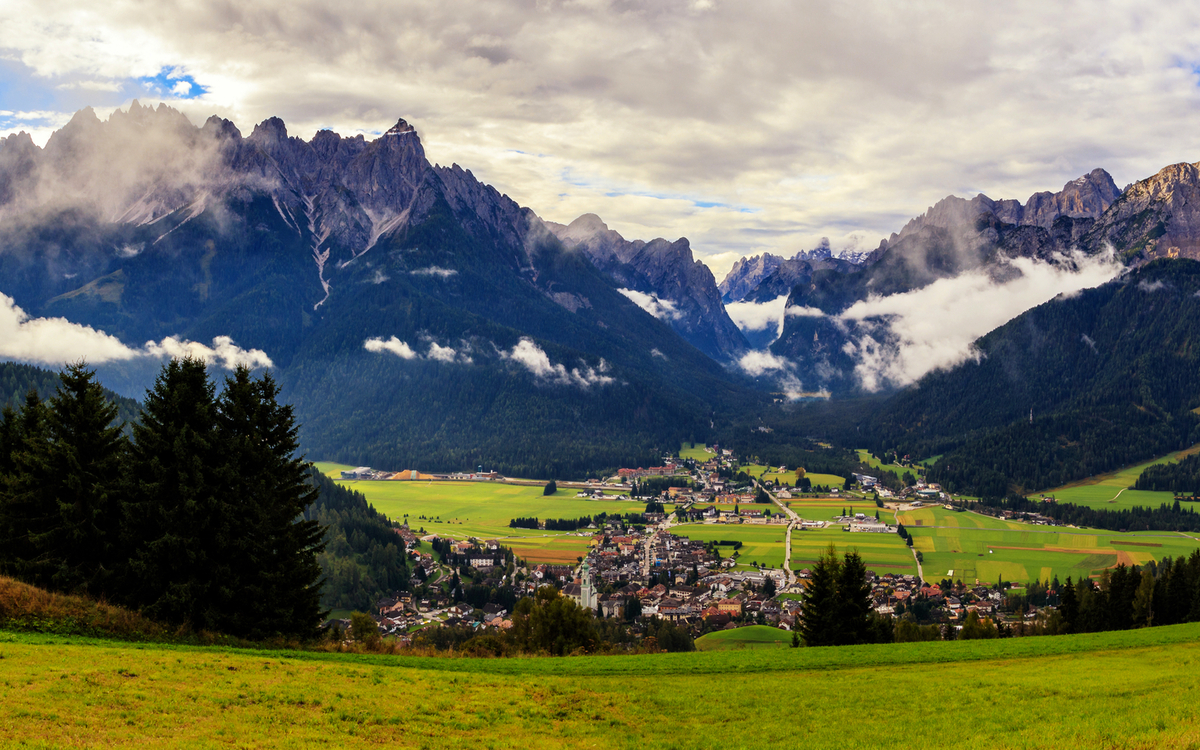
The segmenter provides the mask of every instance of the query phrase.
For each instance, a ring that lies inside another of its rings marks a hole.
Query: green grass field
[[[833,648],[775,648],[676,654],[548,659],[434,659],[131,644],[0,632],[0,745],[34,747],[379,747],[381,743],[423,748],[798,748],[1167,748],[1192,748],[1200,744],[1200,711],[1192,697],[1200,688],[1200,624],[1074,636]],[[912,706],[938,706],[937,721],[913,721]],[[875,706],[891,706],[864,719],[864,695]],[[696,697],[717,690],[712,701]]]
[[[1120,563],[1139,565],[1168,556],[1188,555],[1200,546],[1200,539],[1187,535],[1169,532],[1120,533],[1100,530],[1039,526],[999,520],[973,513],[948,511],[940,507],[900,513],[899,517],[914,537],[914,548],[922,553],[925,580],[935,582],[948,577],[966,580],[970,578],[993,583],[1000,577],[1007,581],[1022,582],[1041,580],[1089,577]]]
[[[497,539],[531,562],[572,563],[587,550],[591,538],[575,534],[509,528],[508,522],[515,517],[572,518],[596,515],[600,512],[625,514],[644,510],[644,503],[633,501],[598,501],[575,498],[575,491],[563,489],[551,496],[543,496],[541,487],[485,482],[339,481],[339,484],[363,493],[376,509],[396,521],[407,520],[411,528],[458,539]]]
[[[704,444],[698,443],[683,443],[680,450],[679,455],[681,459],[693,459],[702,463],[714,458],[716,454],[706,451]]]
[[[1037,494],[1055,497],[1060,502],[1068,502],[1089,507],[1116,510],[1140,506],[1156,508],[1163,503],[1172,504],[1175,495],[1169,492],[1155,492],[1130,489],[1144,470],[1152,465],[1176,462],[1187,456],[1200,452],[1200,444],[1147,462],[1073,483]]]
[[[713,524],[681,524],[670,529],[673,534],[697,541],[718,541],[723,540],[740,541],[744,544],[739,551],[738,562],[744,564],[754,562],[776,568],[782,567],[784,560],[784,544],[786,528],[782,525],[753,525],[747,524],[735,525]],[[725,554],[731,553],[732,548],[722,548]]]
[[[763,625],[752,625],[729,630],[723,630],[707,634],[696,640],[697,651],[718,651],[790,647],[792,636],[790,631]]]
[[[754,464],[741,465],[741,469],[751,476],[763,481],[783,482],[792,485],[796,482],[795,470],[781,473],[773,470],[779,467],[770,467]],[[805,476],[809,479],[811,484],[841,488],[845,482],[845,478],[836,475],[806,472]]]
[[[874,502],[847,496],[841,497],[799,498],[783,501],[788,507],[805,519],[810,520],[830,521],[841,515],[843,510],[849,513],[863,513],[873,517],[877,509],[880,513],[881,520],[891,522],[891,513],[885,510],[877,508]]]
[[[902,466],[898,464],[884,464],[878,459],[871,455],[869,451],[865,449],[857,449],[859,461],[866,464],[874,469],[895,472],[898,477],[903,477],[905,473],[912,473],[915,477],[918,473],[917,469]],[[931,462],[939,457],[935,457]]]
[[[822,529],[794,530],[792,536],[792,550],[791,567],[796,570],[811,566],[832,542],[839,556],[855,548],[869,569],[880,575],[888,573],[917,575],[917,568],[913,555],[899,536],[895,534],[856,533],[846,532],[839,526]]]

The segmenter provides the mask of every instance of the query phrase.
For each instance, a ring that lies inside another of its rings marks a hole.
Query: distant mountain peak
[[[395,125],[388,129],[383,135],[397,135],[415,132],[415,128],[400,117]]]

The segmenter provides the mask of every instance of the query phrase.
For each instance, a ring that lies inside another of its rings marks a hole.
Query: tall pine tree
[[[232,551],[241,578],[226,630],[260,638],[277,634],[312,636],[323,613],[320,605],[321,571],[315,556],[324,548],[323,531],[316,521],[303,519],[302,514],[318,495],[318,490],[309,479],[307,463],[297,456],[298,442],[292,407],[278,403],[278,387],[268,373],[255,381],[246,367],[238,367],[232,377],[226,378],[224,391],[218,402],[218,437],[228,459],[227,467],[229,487],[241,525]]]
[[[218,440],[215,395],[203,361],[187,358],[166,364],[145,399],[141,422],[135,425],[125,518],[129,544],[133,550],[124,584],[125,599],[155,620],[218,631],[229,622],[226,616],[239,584],[234,541],[238,523],[224,465],[224,451]]]

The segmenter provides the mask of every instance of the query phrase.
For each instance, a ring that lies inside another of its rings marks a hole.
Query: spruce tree
[[[35,464],[46,473],[37,478],[51,514],[58,513],[48,531],[36,540],[48,579],[43,583],[49,588],[102,595],[108,592],[115,571],[127,558],[120,538],[122,514],[120,497],[128,452],[128,441],[123,432],[124,425],[116,423],[118,407],[107,400],[94,372],[78,363],[61,372],[58,392],[49,402],[46,414],[48,440],[43,443],[45,453]]]
[[[845,554],[840,568],[837,587],[838,599],[838,613],[837,644],[858,644],[871,642],[872,638],[870,633],[871,587],[866,581],[866,565],[856,550]]]
[[[801,595],[802,609],[802,617],[798,630],[806,645],[811,646],[835,645],[838,641],[839,617],[838,586],[841,570],[835,547],[831,544],[827,550],[820,555],[812,569],[809,584]]]
[[[47,567],[39,557],[38,541],[52,530],[56,515],[43,492],[38,479],[46,474],[41,464],[45,457],[48,444],[47,409],[35,390],[30,390],[20,412],[5,407],[3,428],[0,432],[0,572],[36,584],[48,580]]]
[[[320,604],[321,572],[316,556],[324,548],[322,528],[315,520],[304,520],[302,514],[317,498],[318,489],[309,479],[309,465],[297,456],[298,442],[292,407],[278,403],[278,387],[268,373],[255,381],[246,367],[238,367],[232,377],[227,378],[219,403],[219,439],[227,459],[228,481],[236,515],[242,520],[232,550],[242,585],[233,593],[232,612],[225,626],[228,631],[260,638],[277,634],[313,636],[323,614]]]
[[[141,422],[135,425],[125,512],[127,540],[133,551],[123,583],[124,599],[153,619],[215,631],[227,623],[223,617],[240,584],[231,542],[240,521],[233,513],[222,448],[218,440],[215,395],[203,361],[189,358],[166,363],[145,399]]]

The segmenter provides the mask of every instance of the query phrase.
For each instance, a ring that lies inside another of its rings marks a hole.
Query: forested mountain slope
[[[1159,260],[1100,287],[1040,305],[977,341],[979,360],[931,374],[895,396],[860,429],[871,435],[874,446],[919,456],[944,454],[928,475],[955,491],[995,496],[1015,491],[1044,489],[1179,449],[1200,440],[1200,418],[1192,410],[1200,406],[1200,263],[1188,260]]]
[[[304,446],[312,455],[395,468],[460,469],[484,464],[511,473],[546,475],[650,462],[682,438],[703,436],[713,419],[761,403],[763,398],[630,299],[580,251],[565,248],[537,216],[459,168],[430,165],[415,131],[404,120],[374,141],[322,131],[307,141],[289,135],[283,122],[272,117],[245,138],[232,123],[215,117],[197,129],[176,111],[135,106],[102,122],[86,109],[40,148],[14,135],[0,149],[0,263],[4,289],[31,316],[58,316],[105,331],[131,346],[169,336],[207,342],[220,335],[269,355],[286,399],[295,405]],[[138,373],[108,365],[132,385]]]

